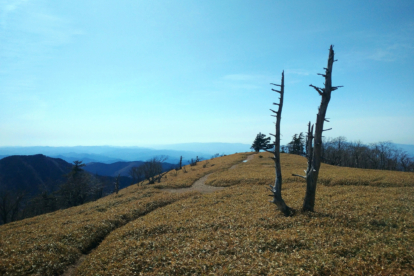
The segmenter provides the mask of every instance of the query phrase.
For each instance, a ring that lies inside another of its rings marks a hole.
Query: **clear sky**
[[[293,134],[306,131],[308,120],[315,121],[320,97],[309,85],[323,86],[323,78],[317,75],[326,67],[329,45],[334,44],[336,62],[333,71],[333,84],[345,86],[333,93],[327,114],[330,121],[325,127],[334,129],[325,135],[332,137],[342,136],[367,143],[385,141],[414,145],[414,0],[372,1],[264,1],[221,0],[133,1],[89,1],[0,0],[0,146],[60,146],[89,145],[135,146],[195,142],[223,142],[251,144],[257,133],[274,132],[274,124],[269,109],[278,97],[269,83],[280,83],[281,71],[285,70],[285,102],[282,117],[282,143],[289,142]]]

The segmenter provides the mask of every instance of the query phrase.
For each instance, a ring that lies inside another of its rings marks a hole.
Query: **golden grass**
[[[410,172],[402,172],[379,170],[360,169],[341,167],[324,164],[322,164],[319,176],[318,183],[324,185],[330,186],[343,185],[358,185],[388,187],[414,187],[414,174]],[[236,170],[227,170],[214,173],[208,177],[206,184],[214,186],[229,186],[236,185],[240,183],[263,184],[273,185],[275,178],[274,162],[270,158],[272,155],[268,153],[261,153],[254,156],[253,160],[239,165]],[[281,154],[281,164],[283,183],[300,182],[305,182],[305,180],[299,177],[292,176],[292,174],[304,175],[304,171],[307,167],[307,162],[306,158],[296,155],[288,154]]]
[[[161,208],[122,227],[110,234],[98,248],[89,255],[78,271],[78,275],[166,275],[363,275],[381,274],[392,275],[413,274],[414,252],[414,206],[413,188],[387,188],[356,186],[351,189],[347,186],[319,187],[317,198],[317,209],[322,211],[309,214],[299,213],[295,216],[286,218],[277,212],[274,205],[267,202],[267,194],[262,186],[243,184],[213,194],[198,196]],[[285,199],[295,207],[300,207],[305,185],[298,183],[291,183],[285,191]]]
[[[69,265],[73,263],[84,253],[95,246],[109,233],[118,227],[155,209],[190,196],[197,193],[175,194],[163,193],[151,187],[139,187],[135,185],[120,191],[118,195],[113,194],[94,202],[79,206],[0,226],[0,275],[54,275],[61,274]]]
[[[246,163],[240,163],[248,155],[244,153],[210,160],[208,165],[203,168],[204,161],[193,167],[187,166],[187,173],[171,171],[159,184],[141,187],[133,186],[122,190],[118,196],[114,195],[89,204],[1,226],[0,231],[0,275],[56,275],[61,273],[83,253],[88,252],[104,238],[103,242],[86,257],[84,263],[77,269],[77,275],[192,275],[364,275],[414,275],[414,174],[384,171],[352,169],[323,165],[320,174],[320,184],[317,190],[315,213],[298,213],[293,217],[284,218],[269,201],[265,187],[274,181],[273,163],[268,154],[261,153]],[[299,156],[282,154],[282,170],[284,178],[283,195],[288,205],[298,210],[301,206],[306,186],[301,178],[291,176],[291,172],[301,174],[306,167],[306,159]],[[170,194],[158,188],[188,187],[196,180],[209,173],[208,182],[216,186],[230,186],[226,189],[212,194]],[[228,169],[238,163],[234,169]]]
[[[199,162],[196,166],[191,166],[189,165],[183,166],[183,169],[178,171],[173,170],[167,173],[162,179],[161,183],[157,183],[152,187],[159,188],[184,188],[189,187],[197,180],[206,175],[210,173],[217,172],[227,171],[230,167],[241,162],[246,159],[248,155],[253,153],[236,153],[238,154],[229,155]],[[144,185],[148,182],[143,182]]]

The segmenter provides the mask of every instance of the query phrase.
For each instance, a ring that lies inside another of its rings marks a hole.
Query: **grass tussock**
[[[319,176],[318,183],[327,186],[346,185],[367,186],[390,187],[414,187],[414,173],[408,172],[403,172],[349,168],[322,164]],[[260,155],[256,155],[251,161],[241,164],[234,170],[227,170],[213,173],[208,178],[205,184],[215,186],[231,186],[243,183],[248,183],[257,185],[268,184],[266,185],[274,184],[275,178],[274,161],[269,157],[273,156],[269,153],[260,153]],[[281,154],[281,164],[283,183],[300,182],[305,182],[305,180],[299,177],[292,176],[292,174],[304,175],[304,171],[307,167],[307,162],[306,158],[296,155],[288,154]]]
[[[361,275],[394,275],[413,274],[414,252],[414,203],[413,188],[388,188],[357,186],[351,189],[346,186],[320,187],[317,196],[317,208],[320,212],[308,214],[297,213],[296,216],[287,218],[277,212],[274,206],[267,202],[267,192],[255,185],[242,183],[217,193],[190,198],[159,209],[124,226],[111,233],[99,247],[89,255],[78,271],[78,275],[158,275]],[[295,208],[300,207],[304,192],[304,185],[300,183],[289,183],[289,189],[284,190],[285,198]]]
[[[138,187],[136,185],[120,191],[118,195],[113,194],[97,201],[76,207],[0,226],[0,275],[57,275],[62,273],[68,266],[76,261],[82,253],[85,253],[99,244],[110,232],[132,220],[146,214],[155,209],[169,204],[175,201],[194,195],[196,193],[176,194],[163,193],[156,189],[147,187]]]
[[[178,171],[172,170],[169,172],[161,179],[161,183],[156,183],[153,187],[162,189],[163,188],[183,188],[190,187],[195,181],[208,174],[215,172],[223,172],[228,170],[232,166],[240,163],[247,158],[248,154],[249,155],[253,153],[239,153],[237,154],[229,155],[199,162],[194,166],[187,165],[182,167],[184,168]],[[143,182],[144,186],[147,182]]]

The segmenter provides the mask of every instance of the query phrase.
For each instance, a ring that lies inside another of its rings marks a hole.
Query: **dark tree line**
[[[325,139],[322,150],[322,159],[324,163],[333,165],[369,169],[389,170],[408,171],[414,172],[414,158],[410,157],[407,152],[397,148],[396,146],[389,142],[380,142],[367,145],[359,141],[355,142],[348,142],[346,138],[341,136],[341,137]]]
[[[56,191],[49,191],[45,190],[39,194],[28,199],[26,191],[17,191],[2,189],[0,191],[0,224],[4,224],[10,222],[43,214],[58,210],[80,205],[100,198],[104,195],[104,187],[108,186],[109,178],[95,176],[86,172],[81,168],[85,165],[80,161],[75,161],[71,171],[65,176],[66,180]],[[118,180],[118,189],[119,187],[119,178]]]
[[[414,171],[414,158],[410,156],[407,152],[398,148],[390,142],[381,142],[369,144],[370,145],[364,144],[360,141],[352,142],[348,141],[345,137],[341,136],[336,138],[324,138],[323,141],[321,154],[322,162],[327,164],[339,166],[369,169],[408,171]],[[281,146],[281,152],[305,156],[306,152],[304,149],[305,145],[302,133],[293,135],[292,141],[285,146]]]
[[[26,192],[24,191],[13,191],[2,189],[0,191],[0,224],[4,223],[3,224],[17,220],[19,215],[21,204],[24,199]]]

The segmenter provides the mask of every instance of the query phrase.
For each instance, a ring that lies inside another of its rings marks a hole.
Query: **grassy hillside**
[[[342,168],[323,165],[320,174],[321,181],[317,191],[316,212],[309,214],[298,213],[293,217],[287,218],[278,213],[269,201],[265,187],[274,181],[272,162],[267,154],[255,155],[252,160],[242,163],[248,154],[238,154],[201,162],[195,167],[186,166],[186,171],[171,172],[157,185],[139,187],[135,185],[121,191],[119,195],[113,195],[85,205],[9,224],[0,227],[0,275],[55,275],[63,272],[83,254],[88,254],[76,271],[76,275],[191,275],[209,274],[230,275],[262,274],[293,275],[298,274],[309,275],[362,274],[394,275],[414,274],[414,174],[408,173]],[[290,177],[291,173],[301,173],[306,167],[306,160],[302,157],[283,154],[282,159],[282,170],[285,180],[283,195],[290,207],[300,209],[305,191],[304,183],[300,178]],[[210,174],[206,183],[229,188],[211,194],[187,193],[168,193],[161,188],[185,187],[206,174]]]

